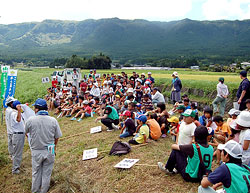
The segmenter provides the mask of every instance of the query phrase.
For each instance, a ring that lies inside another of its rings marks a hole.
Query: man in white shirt
[[[13,132],[11,126],[10,120],[11,114],[13,111],[13,109],[11,107],[12,103],[17,99],[15,99],[12,97],[8,97],[6,100],[6,105],[7,107],[5,113],[5,120],[7,129],[8,143],[8,149],[10,157],[12,160],[13,150],[13,146],[12,142]]]
[[[176,142],[177,142],[178,145],[183,145],[192,144],[192,143],[194,136],[194,132],[196,128],[196,125],[194,123],[194,119],[196,115],[196,113],[190,109],[187,109],[182,115],[184,120],[181,124],[179,128],[179,131]]]
[[[11,109],[12,107],[13,111],[10,116],[10,123],[12,131],[13,131],[12,140],[13,153],[12,155],[13,163],[12,170],[12,174],[19,174],[20,172],[19,168],[20,168],[21,163],[22,159],[22,155],[24,146],[25,136],[24,123],[22,119],[21,112],[21,103],[17,100],[11,104]]]
[[[214,109],[214,112],[218,112],[218,105],[220,106],[219,111],[220,116],[224,116],[225,107],[226,103],[226,98],[227,98],[229,93],[227,85],[224,84],[224,78],[222,77],[219,78],[219,83],[217,85],[217,95],[215,99],[212,104]]]
[[[155,87],[152,92],[152,102],[153,104],[158,103],[160,102],[165,103],[165,99],[162,93],[159,92],[158,88]]]

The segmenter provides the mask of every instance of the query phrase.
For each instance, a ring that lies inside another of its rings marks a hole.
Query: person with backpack
[[[194,182],[201,181],[203,175],[207,173],[211,172],[211,168],[213,155],[213,148],[210,144],[209,146],[207,141],[208,133],[208,129],[204,126],[200,126],[195,129],[195,144],[182,145],[172,144],[172,151],[165,167],[162,162],[158,162],[159,168],[166,173],[176,173],[177,170],[181,175],[185,181]]]
[[[198,189],[198,193],[216,193],[215,189],[222,185],[227,193],[245,193],[249,192],[250,188],[249,186],[250,180],[250,167],[247,166],[242,164],[242,148],[240,144],[233,140],[229,140],[226,144],[221,144],[217,147],[222,151],[221,156],[222,160],[224,163],[219,166],[216,170],[208,175],[208,177],[204,177],[201,182],[201,186]],[[213,184],[213,187],[209,187],[212,186]]]
[[[171,100],[173,103],[174,105],[176,102],[180,102],[181,100],[181,93],[182,85],[181,80],[180,80],[177,72],[173,72],[172,77],[173,77],[172,82],[172,86],[171,84],[172,89],[171,90]]]

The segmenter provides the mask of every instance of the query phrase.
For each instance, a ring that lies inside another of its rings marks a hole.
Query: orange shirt
[[[231,131],[227,123],[223,123],[223,125],[222,126],[218,126],[216,129],[216,131],[222,131],[224,133],[228,133],[228,135],[231,135]]]
[[[150,119],[146,122],[149,124],[150,131],[150,135],[152,139],[156,140],[160,138],[161,134],[161,129],[159,123],[154,119]]]

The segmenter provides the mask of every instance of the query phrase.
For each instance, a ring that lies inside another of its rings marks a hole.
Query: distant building
[[[199,66],[191,66],[190,69],[199,70]]]
[[[243,69],[247,69],[245,68],[250,67],[250,63],[248,62],[242,62],[241,64]]]
[[[237,63],[233,63],[229,65],[231,66],[230,67],[234,68],[235,67],[236,69]]]

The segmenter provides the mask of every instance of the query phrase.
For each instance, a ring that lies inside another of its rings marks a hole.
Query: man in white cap
[[[152,78],[152,73],[150,72],[148,72],[148,79],[147,77],[146,81],[150,81],[151,87],[152,89],[153,87],[155,82],[153,76]]]
[[[48,115],[47,108],[48,110],[47,104],[45,100],[38,98],[33,106],[35,107],[36,116],[29,118],[25,125],[25,132],[30,134],[31,142],[32,166],[32,187],[31,192],[39,192],[44,193],[48,191],[50,184],[50,180],[54,162],[55,160],[55,155],[56,147],[58,140],[62,135],[59,125],[56,119]]]
[[[180,102],[181,100],[181,93],[182,85],[181,80],[180,80],[177,72],[173,72],[172,77],[173,77],[172,82],[171,96],[171,100],[173,103],[174,105],[176,102]]]
[[[13,163],[12,168],[12,174],[19,174],[20,172],[20,167],[22,159],[23,150],[24,146],[25,136],[24,124],[21,113],[22,109],[21,108],[21,104],[18,100],[14,100],[13,103],[10,104],[10,106],[13,110],[11,113],[9,121],[10,123],[11,129],[13,133],[12,138],[12,159]]]
[[[7,129],[8,143],[8,149],[10,157],[12,160],[13,150],[13,146],[12,141],[13,131],[11,127],[10,118],[11,114],[13,111],[13,109],[11,107],[12,103],[17,99],[14,99],[13,97],[9,97],[7,98],[5,103],[7,107],[5,113],[5,120]]]
[[[215,193],[216,188],[222,185],[224,185],[223,186],[227,193],[235,193],[240,192],[245,193],[249,192],[249,188],[250,178],[249,180],[250,172],[250,168],[247,166],[242,164],[242,146],[234,140],[230,140],[225,144],[221,144],[217,147],[222,151],[221,156],[222,160],[224,163],[219,166],[216,170],[208,175],[208,177],[203,177],[203,180],[201,181],[201,185],[198,189],[198,193]],[[209,187],[213,185],[213,188]]]

